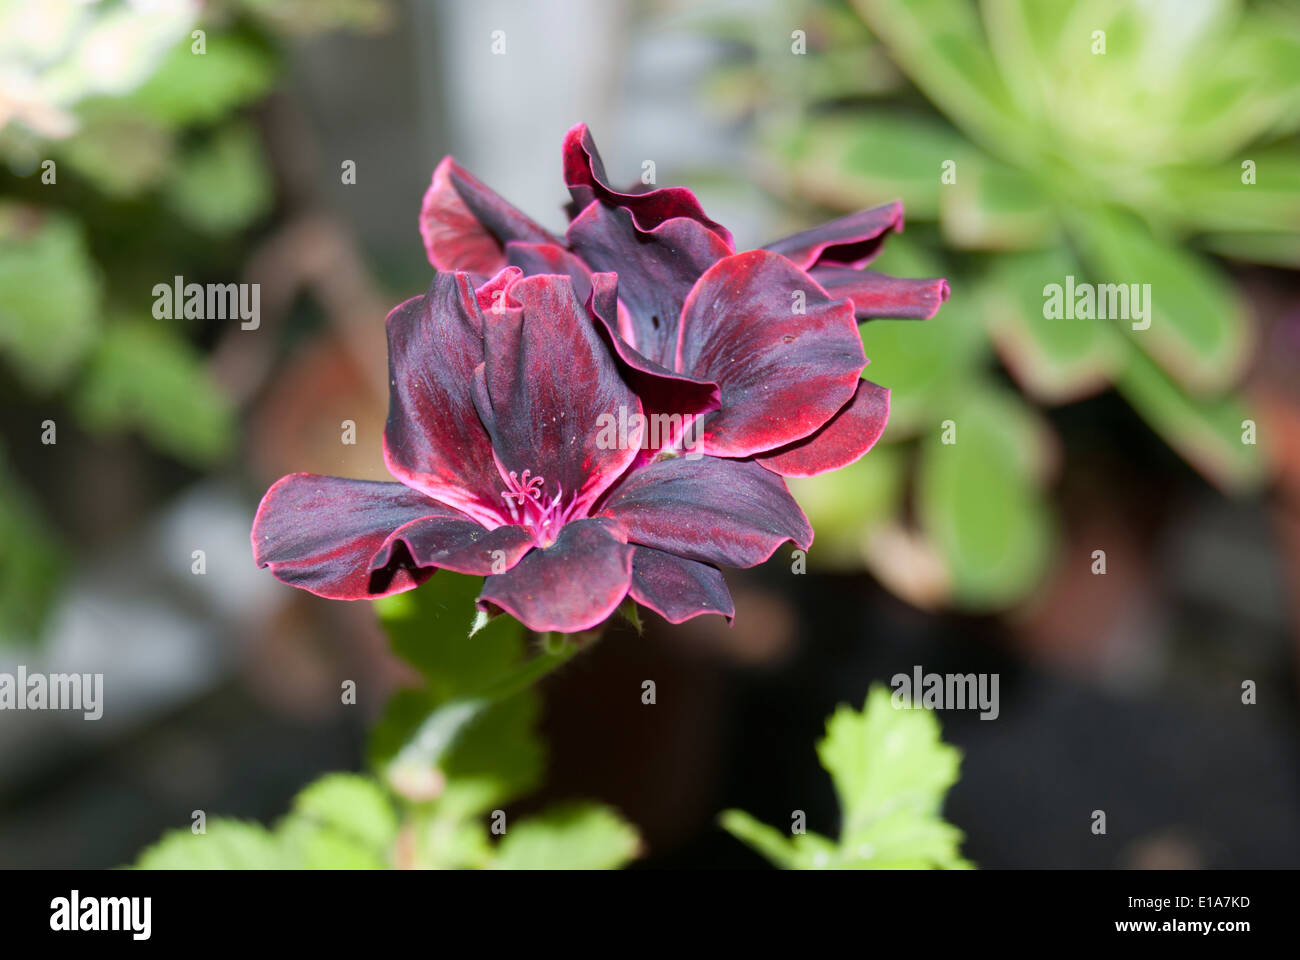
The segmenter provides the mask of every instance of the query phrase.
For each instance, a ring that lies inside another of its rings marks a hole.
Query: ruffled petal
[[[404,483],[458,509],[491,528],[503,522],[499,492],[501,487],[489,437],[478,415],[471,390],[474,367],[483,361],[482,333],[483,319],[469,275],[442,273],[436,276],[428,292],[396,307],[387,317],[391,403],[382,446],[389,471]]]
[[[603,163],[589,131],[583,122],[568,130],[563,147],[564,177],[572,198],[569,208],[570,217],[575,217],[595,200],[628,210],[640,231],[651,231],[670,219],[685,218],[700,224],[718,237],[730,251],[734,248],[731,234],[726,228],[706,216],[697,198],[690,189],[679,187],[648,189],[631,193],[618,192],[610,187]]]
[[[813,530],[781,478],[752,461],[734,461],[705,457],[694,459],[688,456],[660,461],[634,471],[617,485],[599,508],[599,515],[613,518],[625,532],[630,543],[656,548],[685,558],[721,566],[749,567],[765,561],[787,539],[805,550],[812,542]]]
[[[603,622],[614,612],[627,593],[632,575],[632,548],[618,538],[616,530],[600,520],[578,520],[565,524],[552,546],[533,550],[507,573],[487,577],[478,601],[478,608],[489,611],[498,609],[509,613],[533,631],[571,633],[587,630]]]
[[[903,227],[903,207],[901,202],[895,202],[857,212],[822,225],[772,242],[763,248],[786,256],[802,269],[807,270],[817,265],[860,268],[878,256],[888,232],[901,232]]]
[[[781,255],[765,251],[752,251],[720,260],[699,279],[685,304],[675,368],[717,382],[721,390],[721,409],[707,418],[699,451],[717,456],[742,457],[767,452],[806,437],[822,426],[852,398],[866,360],[849,300],[831,300],[817,283]]]
[[[858,460],[876,444],[888,423],[890,391],[864,379],[859,382],[854,398],[826,424],[810,436],[770,454],[755,457],[763,466],[784,476],[809,477],[841,468]]]
[[[419,220],[419,227],[429,261],[437,270],[459,270],[488,275],[494,274],[506,265],[504,250],[506,244],[513,240],[537,243],[554,242],[554,237],[447,156],[435,168],[431,183],[423,198]]]
[[[606,342],[619,358],[626,380],[640,398],[647,427],[642,447],[642,459],[652,459],[660,449],[672,449],[686,436],[696,430],[698,418],[720,407],[720,394],[717,384],[673,371],[645,357],[627,343],[617,331],[618,299],[618,278],[614,273],[598,273],[591,276],[592,295],[588,303],[589,311],[599,323]]]
[[[525,275],[553,274],[569,276],[572,281],[576,296],[580,302],[586,303],[591,293],[591,270],[573,253],[554,243],[540,244],[513,242],[506,245],[506,255],[509,263],[520,268]]]
[[[639,546],[634,549],[632,561],[632,580],[629,594],[636,602],[653,610],[669,622],[676,624],[703,614],[719,614],[731,621],[734,617],[734,604],[722,575],[716,567],[659,550]]]
[[[615,360],[594,323],[576,297],[570,279],[550,274],[521,278],[508,289],[511,301],[519,305],[485,314],[485,366],[475,393],[502,473],[543,477],[540,495],[547,500],[562,494],[562,505],[569,514],[579,516],[623,472],[636,456],[642,435],[630,431],[624,444],[608,445],[602,425],[641,414],[641,402],[623,380]]]
[[[833,297],[853,300],[856,319],[860,321],[879,318],[926,319],[933,317],[949,296],[949,284],[943,278],[897,278],[876,272],[839,267],[819,267],[811,269],[810,275]]]
[[[388,550],[393,533],[408,523],[429,517],[468,519],[463,515],[403,485],[298,473],[284,476],[269,489],[258,507],[251,533],[254,560],[259,567],[268,567],[278,580],[326,598],[352,600],[398,593],[419,585],[433,573],[433,568],[422,569],[403,551]],[[373,566],[372,558],[384,551],[385,563]]]
[[[593,202],[572,221],[565,236],[569,245],[594,272],[615,272],[619,279],[619,297],[625,307],[629,323],[621,333],[642,355],[663,365],[672,366],[682,308],[695,282],[708,268],[731,253],[729,246],[701,224],[686,218],[671,218],[648,232],[638,229],[629,210]]]

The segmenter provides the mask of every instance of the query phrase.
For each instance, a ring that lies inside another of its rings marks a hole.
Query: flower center
[[[553,543],[566,518],[560,506],[563,494],[560,488],[552,501],[544,499],[545,480],[541,475],[534,476],[530,470],[525,469],[522,474],[512,471],[503,475],[507,487],[501,494],[514,523],[523,526],[529,531],[540,546],[545,547]]]

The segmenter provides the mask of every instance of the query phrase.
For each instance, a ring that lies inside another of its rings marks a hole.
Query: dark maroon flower
[[[529,273],[564,273],[604,327],[606,336],[640,392],[648,417],[681,414],[693,425],[691,450],[711,456],[754,459],[783,476],[808,476],[845,466],[862,456],[879,439],[888,418],[888,390],[860,377],[866,364],[855,322],[882,317],[928,319],[948,296],[947,281],[899,279],[861,269],[877,255],[888,233],[902,228],[902,206],[897,203],[863,211],[745,253],[736,254],[730,232],[707,216],[691,191],[676,187],[620,192],[609,186],[600,156],[585,125],[579,123],[566,136],[563,155],[571,221],[563,241],[552,236],[446,157],[439,165],[422,204],[421,229],[430,261],[441,269],[491,270],[510,263]],[[651,442],[644,460],[683,439]],[[593,284],[593,275],[617,274],[616,291],[612,280]]]
[[[628,595],[675,623],[702,613],[734,614],[718,565],[751,566],[765,560],[786,540],[809,547],[813,532],[779,476],[751,461],[677,457],[638,466],[641,423],[624,444],[602,444],[597,427],[605,417],[642,415],[643,406],[601,325],[590,317],[568,276],[524,276],[518,267],[505,267],[477,287],[468,272],[440,272],[426,294],[407,301],[389,313],[390,409],[384,440],[385,463],[400,483],[369,482],[302,474],[287,475],[272,486],[259,506],[252,530],[254,559],[284,582],[338,600],[377,597],[416,587],[440,568],[486,577],[478,605],[484,610],[505,610],[536,631],[577,632],[602,623]],[[466,237],[462,251],[484,269],[494,266],[487,248]],[[593,289],[614,297],[614,278],[598,273],[589,278]],[[512,215],[497,210],[495,223],[513,222]]]

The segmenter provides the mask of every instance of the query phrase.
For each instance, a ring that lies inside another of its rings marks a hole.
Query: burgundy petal
[[[785,476],[807,477],[835,470],[855,462],[874,446],[884,431],[888,419],[890,391],[864,379],[859,382],[854,398],[825,425],[810,436],[769,454],[756,457],[757,461],[767,468]]]
[[[419,220],[420,231],[430,263],[439,270],[460,270],[491,275],[507,264],[503,249],[509,241],[518,240],[537,243],[554,242],[554,237],[447,156],[435,168],[431,183],[423,198]]]
[[[570,224],[566,237],[570,246],[592,270],[618,273],[620,298],[627,311],[630,326],[620,332],[644,356],[665,366],[672,365],[682,307],[695,282],[707,269],[731,253],[730,248],[713,233],[693,220],[675,217],[646,232],[637,229],[628,210],[593,202]]]
[[[766,245],[765,249],[784,255],[806,270],[817,265],[861,268],[879,254],[888,232],[901,232],[903,225],[903,207],[901,202],[896,202],[857,212],[822,225],[778,240]]]
[[[384,458],[391,473],[402,482],[460,510],[491,528],[502,522],[500,480],[487,432],[478,416],[471,390],[473,371],[483,359],[481,331],[484,319],[468,274],[439,273],[426,294],[402,303],[387,318],[390,379],[390,408],[384,436]]]
[[[619,540],[607,524],[597,520],[577,520],[565,524],[552,546],[531,551],[507,573],[487,577],[478,601],[479,609],[490,610],[497,608],[510,614],[534,631],[572,633],[589,629],[601,623],[613,613],[626,595],[631,580],[632,548]]]
[[[945,279],[911,278],[897,278],[876,272],[840,267],[818,267],[811,269],[810,274],[832,297],[852,299],[857,321],[879,318],[926,319],[933,317],[949,296],[949,285]]]
[[[632,579],[629,595],[637,602],[653,610],[671,623],[677,624],[702,614],[719,614],[731,621],[734,617],[734,605],[721,572],[714,566],[646,547],[635,547],[632,560]]]
[[[697,198],[689,189],[678,187],[651,189],[630,193],[622,193],[611,188],[600,156],[589,131],[583,122],[568,130],[563,147],[564,174],[572,199],[569,209],[570,216],[575,217],[595,200],[628,210],[640,230],[650,231],[673,218],[686,218],[698,223],[716,235],[730,251],[734,249],[732,237],[728,230],[705,215]]]
[[[701,277],[685,302],[675,368],[719,383],[723,407],[708,418],[699,450],[716,456],[743,457],[770,451],[807,436],[823,425],[851,399],[866,360],[849,300],[831,300],[816,282],[780,254],[757,250],[722,259]]]
[[[579,516],[625,470],[638,453],[640,434],[629,434],[626,444],[605,445],[601,427],[608,419],[641,414],[641,402],[622,379],[616,362],[566,277],[541,275],[520,279],[509,288],[509,297],[520,305],[485,315],[485,367],[477,395],[501,471],[542,478],[541,496],[548,500],[561,494],[566,511]]]
[[[681,457],[660,461],[632,472],[613,489],[598,512],[615,520],[626,532],[630,543],[657,548],[689,559],[723,566],[748,567],[765,561],[786,539],[805,549],[811,544],[813,531],[780,477],[751,461],[734,461],[711,458]]]
[[[572,280],[575,292],[580,302],[586,303],[591,293],[591,271],[577,256],[555,243],[539,244],[517,242],[506,244],[506,255],[509,263],[522,269],[525,275],[551,274],[566,275]]]
[[[658,449],[674,447],[682,436],[694,428],[695,419],[719,408],[720,402],[718,384],[673,371],[645,357],[627,343],[617,331],[618,291],[617,274],[598,273],[591,276],[592,293],[587,309],[598,321],[606,342],[618,356],[623,366],[624,377],[640,398],[647,423],[647,438],[643,445],[643,457],[652,458]]]
[[[384,568],[404,550],[418,567],[438,567],[469,575],[484,576],[509,570],[536,544],[532,535],[521,526],[505,525],[489,530],[472,520],[461,516],[429,516],[414,520],[397,529],[384,547],[371,561],[372,570]]]
[[[259,567],[269,567],[278,580],[326,598],[352,600],[386,595],[418,587],[434,570],[418,568],[403,551],[388,550],[393,533],[407,523],[427,517],[468,519],[402,484],[354,480],[300,473],[284,476],[269,489],[258,507],[251,534],[254,559]],[[385,563],[374,567],[370,561],[382,551],[386,553]]]

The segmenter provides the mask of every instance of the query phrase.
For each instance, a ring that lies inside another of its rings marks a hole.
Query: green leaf
[[[184,461],[199,464],[211,463],[223,457],[233,446],[235,430],[233,408],[209,376],[200,354],[174,329],[139,320],[110,324],[98,346],[73,397],[74,410],[87,429],[98,432],[140,431],[155,447]]]
[[[1050,284],[1066,285],[1067,275],[1082,279],[1082,270],[1064,248],[1056,247],[1044,251],[1005,255],[997,258],[978,296],[988,328],[1001,357],[1026,393],[1043,402],[1058,403],[1077,399],[1107,387],[1124,359],[1125,349],[1110,321],[1045,317],[1046,287]]]
[[[865,539],[875,525],[895,515],[902,506],[906,479],[906,456],[897,446],[880,444],[857,462],[839,470],[807,478],[788,478],[787,485],[817,533],[815,544],[808,554],[809,564],[820,569],[860,570],[863,566],[863,550]]]
[[[1213,263],[1191,252],[1163,242],[1131,218],[1114,211],[1100,211],[1090,216],[1080,215],[1074,218],[1074,230],[1080,241],[1081,254],[1090,269],[1089,281],[1099,284],[1147,284],[1151,293],[1147,299],[1149,328],[1135,330],[1129,318],[1117,321],[1132,338],[1184,387],[1198,393],[1218,392],[1237,381],[1242,371],[1254,335],[1243,304],[1229,281]]]
[[[790,836],[769,825],[763,823],[742,810],[730,809],[720,814],[719,823],[724,829],[782,869],[795,869],[810,867],[812,863],[804,864],[797,842],[800,836]]]
[[[546,755],[534,732],[539,703],[531,690],[498,698],[492,686],[519,669],[525,651],[523,626],[509,616],[494,617],[470,636],[478,618],[474,602],[483,580],[442,570],[421,588],[379,600],[375,605],[395,652],[414,665],[426,681],[425,689],[403,691],[391,699],[371,736],[371,762],[390,770],[390,776],[426,783],[448,816],[470,817],[525,793],[539,782]]]
[[[0,349],[7,353],[18,378],[34,390],[47,391],[65,382],[98,335],[101,288],[100,272],[89,254],[81,226],[69,216],[0,204]]]
[[[924,321],[874,321],[863,324],[860,330],[869,365],[866,371],[867,378],[891,390],[890,420],[884,438],[886,442],[892,442],[914,434],[930,422],[944,394],[977,376],[987,352],[987,342],[975,303],[958,282],[953,284],[953,298],[943,305],[935,317]]]
[[[1051,517],[1040,486],[1047,466],[1049,447],[1032,411],[1014,394],[982,388],[956,394],[944,419],[955,423],[956,443],[943,443],[943,427],[937,423],[923,443],[917,488],[917,510],[922,529],[946,560],[954,600],[960,606],[974,610],[992,610],[1012,604],[1026,597],[1045,572],[1053,538]]]
[[[517,665],[524,653],[523,627],[511,617],[501,616],[492,619],[469,639],[477,614],[475,603],[484,579],[442,570],[419,589],[390,596],[375,602],[375,608],[395,653],[418,669],[428,685],[428,692],[439,701],[482,689]]]
[[[182,157],[166,187],[167,201],[178,214],[204,231],[214,233],[232,232],[249,224],[269,209],[272,193],[270,174],[258,138],[249,125],[237,124],[226,127],[205,143],[191,149]]]
[[[873,685],[861,712],[842,704],[827,722],[826,735],[817,745],[818,757],[834,783],[841,810],[841,830],[837,841],[811,831],[789,836],[737,810],[726,811],[720,819],[722,827],[784,869],[814,869],[964,868],[971,865],[958,852],[963,838],[961,831],[941,818],[941,809],[947,792],[959,777],[960,751],[942,742],[938,721],[931,710],[896,708],[886,687]]]
[[[973,154],[972,148],[954,130],[935,120],[887,113],[855,114],[839,113],[814,117],[770,144],[769,150],[780,159],[796,193],[812,201],[840,210],[851,211],[902,198],[910,218],[933,219],[939,214],[943,164],[954,160],[959,171],[965,167],[965,158]]]
[[[1300,269],[1300,233],[1270,231],[1266,232],[1240,232],[1211,234],[1201,239],[1200,244],[1210,251],[1230,259],[1291,269]]]
[[[19,480],[11,474],[0,449],[0,645],[34,646],[41,638],[48,614],[60,586],[60,580],[65,564],[58,537],[50,528],[38,506]]]
[[[944,237],[956,246],[975,249],[1016,250],[1038,246],[1054,240],[1059,232],[1055,211],[1049,198],[1032,177],[992,159],[970,156],[953,169],[953,183],[943,185],[940,194],[940,205]]]
[[[192,53],[192,40],[188,36],[170,52],[155,73],[142,85],[120,101],[123,105],[157,121],[174,126],[212,123],[241,105],[253,101],[268,91],[275,78],[277,68],[272,54],[237,35],[208,32],[205,54]]]
[[[385,851],[394,841],[398,826],[395,812],[387,795],[373,779],[355,774],[337,773],[324,776],[299,793],[293,804],[293,813],[320,826],[331,828],[349,836],[361,844],[375,851]]]
[[[932,711],[924,709],[896,709],[888,689],[876,685],[870,692],[861,712],[842,704],[828,720],[825,737],[816,745],[820,762],[831,775],[841,807],[841,837],[854,839],[874,821],[901,809],[934,816],[938,814],[947,791],[958,780],[961,752],[941,741],[939,722]]]
[[[965,0],[855,0],[854,5],[875,33],[884,40],[892,57],[925,94],[956,124],[985,145],[1001,148],[1004,156],[1019,154],[1026,134],[1020,112],[991,55],[975,7]]]
[[[1257,431],[1255,444],[1244,443],[1245,421],[1253,418],[1252,414],[1236,397],[1194,398],[1186,393],[1138,350],[1130,349],[1127,363],[1117,382],[1119,390],[1151,427],[1208,479],[1225,492],[1242,493],[1256,490],[1265,478],[1265,458],[1259,450],[1268,439]]]
[[[610,807],[592,803],[579,803],[557,807],[521,821],[509,829],[497,848],[493,866],[498,869],[559,869],[582,870],[617,869],[636,857],[640,844],[638,832]]]
[[[82,125],[75,135],[63,141],[55,141],[53,147],[60,162],[87,179],[99,190],[113,198],[131,197],[154,186],[164,179],[174,160],[174,145],[171,133],[155,121],[118,108],[112,101],[101,101],[105,107],[83,111]]]
[[[137,869],[155,870],[229,869],[260,870],[293,868],[294,864],[285,857],[279,840],[261,824],[219,819],[208,821],[204,834],[195,834],[186,828],[168,832],[155,844],[142,852],[135,865]]]

